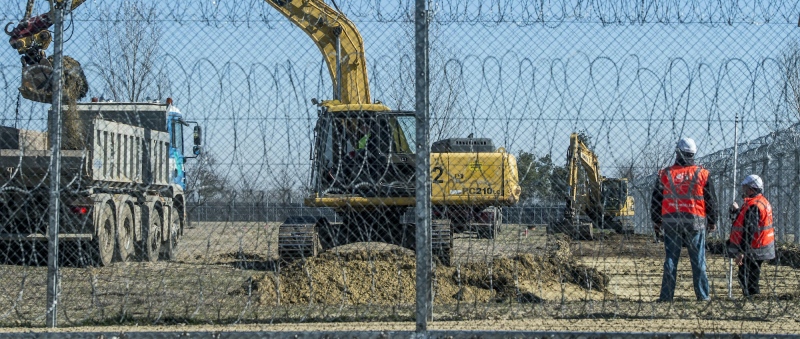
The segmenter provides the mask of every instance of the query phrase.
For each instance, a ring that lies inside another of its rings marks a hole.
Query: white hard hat
[[[761,189],[763,190],[763,181],[758,175],[752,174],[750,175],[749,175],[742,181],[741,185],[744,186],[748,186],[752,188]]]
[[[682,138],[678,141],[675,149],[684,153],[688,153],[695,154],[697,151],[697,147],[694,140],[690,138],[686,137]]]

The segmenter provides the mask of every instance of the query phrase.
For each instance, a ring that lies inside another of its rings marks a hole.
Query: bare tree
[[[154,21],[157,17],[155,2],[146,4],[141,0],[124,0],[118,8],[118,12],[108,16],[108,19],[101,22],[101,26],[108,27],[108,31],[94,35],[93,40],[98,56],[99,71],[104,83],[104,89],[114,101],[140,101],[143,93],[155,90],[159,91],[159,97],[163,86],[159,85],[159,75],[156,68],[157,55],[160,50],[160,41],[161,31],[160,26]]]
[[[217,166],[216,160],[212,154],[207,153],[202,156],[192,163],[190,170],[187,170],[186,185],[186,194],[191,205],[190,212],[197,206],[210,202],[228,201],[231,195],[230,186],[227,179],[219,173]]]
[[[655,174],[661,169],[669,165],[674,158],[674,153],[669,141],[652,139],[636,156],[626,160],[620,160],[615,163],[616,171],[616,177],[629,179],[629,183],[635,185],[639,180]],[[645,182],[644,185],[650,185],[650,182]]]
[[[786,99],[790,107],[797,116],[800,117],[800,47],[797,42],[793,42],[782,56],[781,61],[786,84]]]
[[[269,200],[275,203],[280,203],[286,205],[293,203],[297,193],[296,188],[296,181],[291,176],[289,172],[286,168],[282,168],[278,174],[273,177],[273,188],[270,193]]]
[[[467,133],[463,113],[465,109],[462,104],[464,87],[463,68],[462,61],[455,59],[456,53],[446,48],[440,41],[444,39],[442,33],[435,30],[440,26],[432,26],[433,31],[429,34],[429,71],[431,83],[429,88],[430,96],[430,137],[432,141],[450,137],[460,136],[465,137]],[[414,92],[415,70],[412,50],[410,54],[399,51],[398,55],[408,55],[412,57],[401,60],[400,77],[390,78],[387,91],[393,109],[413,109],[415,97]],[[415,46],[413,27],[404,34],[398,36],[397,46]]]

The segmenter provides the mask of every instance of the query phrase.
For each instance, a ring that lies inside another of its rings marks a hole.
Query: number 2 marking
[[[432,171],[432,176],[433,175],[434,175],[433,182],[434,183],[443,183],[443,180],[440,180],[441,175],[442,177],[443,172],[443,168],[438,166],[435,166]],[[435,175],[433,173],[437,173]]]

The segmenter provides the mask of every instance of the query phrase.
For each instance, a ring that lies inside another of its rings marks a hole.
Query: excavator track
[[[316,257],[320,251],[320,244],[316,218],[308,216],[293,216],[288,218],[280,225],[278,237],[279,257],[282,262],[290,262],[298,260]]]
[[[562,233],[567,235],[574,240],[594,240],[594,228],[592,222],[582,221],[575,221],[568,219],[563,219],[552,222],[547,225],[547,234],[553,234]]]
[[[378,232],[370,232],[360,227],[349,227],[340,223],[329,223],[307,216],[292,216],[279,226],[278,244],[280,261],[286,263],[316,257],[325,249],[362,241],[378,241],[390,243],[414,250],[415,244],[414,228],[413,224],[404,224],[387,233],[382,233],[383,237],[372,238],[367,233],[378,235]],[[452,250],[453,244],[453,234],[449,219],[434,219],[431,224],[432,254],[442,265],[451,266],[453,262]]]

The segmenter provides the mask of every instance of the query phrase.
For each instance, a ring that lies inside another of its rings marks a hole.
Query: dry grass
[[[409,251],[382,244],[353,244],[336,249],[311,266],[298,265],[277,271],[277,223],[195,223],[181,240],[177,262],[139,263],[119,263],[103,268],[62,268],[62,294],[59,309],[61,324],[66,326],[116,324],[215,324],[312,321],[388,321],[413,319],[414,260]],[[789,266],[765,265],[763,277],[765,296],[750,302],[741,302],[738,284],[734,282],[735,301],[727,301],[727,259],[709,253],[708,266],[714,303],[694,303],[688,258],[681,259],[675,304],[655,304],[661,276],[663,244],[653,244],[648,237],[623,238],[611,235],[602,241],[570,242],[568,261],[553,260],[560,248],[539,229],[525,233],[523,227],[508,224],[495,242],[459,235],[455,242],[456,266],[437,270],[436,274],[438,293],[434,309],[438,320],[483,319],[503,320],[536,318],[549,319],[661,319],[666,331],[670,322],[688,319],[721,319],[745,321],[778,320],[797,312],[800,271]],[[44,326],[46,267],[3,265],[0,280],[0,326]],[[579,273],[603,277],[593,283],[596,288],[586,288]],[[266,290],[282,292],[281,302],[272,294],[264,294]],[[793,326],[794,322],[787,318],[780,326]],[[280,281],[282,288],[275,289],[275,281]]]

